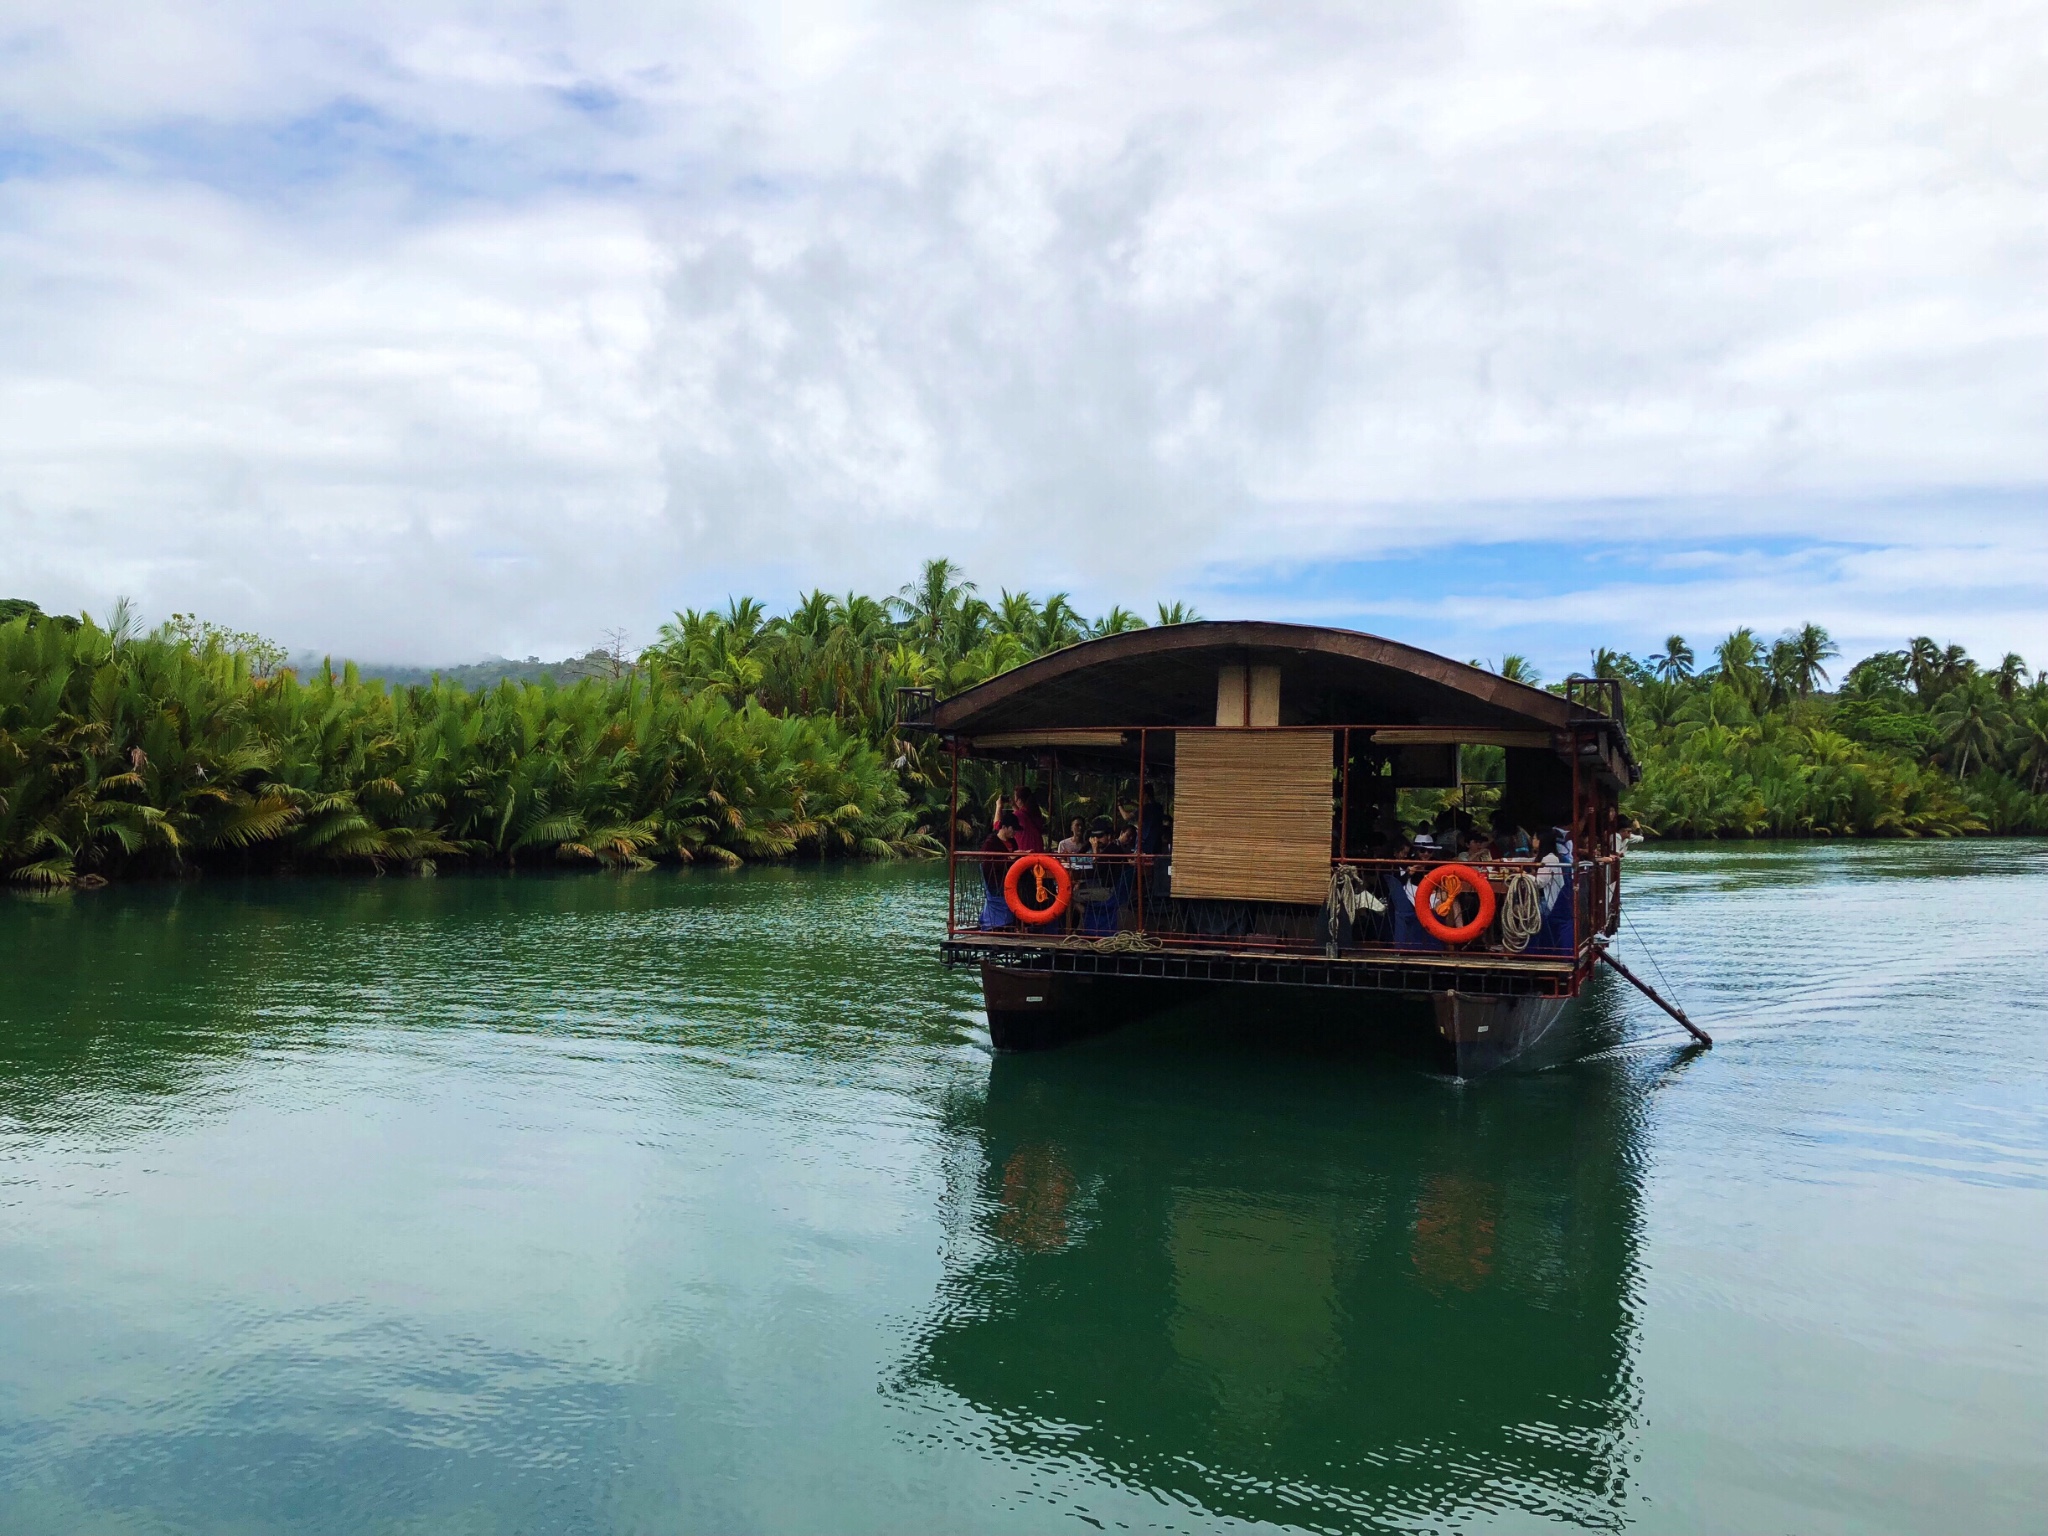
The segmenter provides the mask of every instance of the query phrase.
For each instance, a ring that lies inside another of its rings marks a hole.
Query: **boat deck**
[[[986,964],[1059,973],[1415,993],[1457,992],[1467,995],[1515,997],[1562,997],[1574,994],[1582,969],[1592,965],[1591,955],[1528,957],[1490,953],[1397,954],[1355,951],[1334,956],[1309,953],[1262,953],[1179,944],[1169,946],[991,934],[943,941],[940,954],[947,964]]]

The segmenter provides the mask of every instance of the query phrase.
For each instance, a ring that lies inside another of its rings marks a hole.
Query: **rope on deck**
[[[1077,934],[1069,935],[1058,941],[1058,948],[1083,949],[1100,953],[1148,953],[1164,948],[1161,941],[1134,930],[1123,930],[1098,938],[1090,938]]]

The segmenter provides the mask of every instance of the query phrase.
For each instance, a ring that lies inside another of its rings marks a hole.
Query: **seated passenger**
[[[1458,862],[1469,865],[1478,865],[1494,862],[1495,852],[1488,834],[1473,825],[1463,831],[1463,850],[1458,856]],[[1462,927],[1476,918],[1480,909],[1480,898],[1476,890],[1468,889],[1457,896],[1453,912],[1447,919],[1453,926]],[[1482,874],[1476,874],[1472,877],[1478,881],[1487,878]]]
[[[1406,862],[1389,874],[1391,925],[1391,942],[1395,948],[1415,950],[1443,950],[1446,945],[1423,927],[1417,910],[1416,895],[1420,881],[1430,868],[1443,861],[1443,850],[1439,849],[1432,834],[1425,829],[1418,831],[1401,856]]]
[[[1131,885],[1132,873],[1128,865],[1119,866],[1104,857],[1113,852],[1111,828],[1107,822],[1099,820],[1089,830],[1089,850],[1094,859],[1094,873],[1076,886],[1074,900],[1079,912],[1079,928],[1084,935],[1099,936],[1116,932],[1119,925],[1119,913]]]
[[[1118,800],[1113,807],[1115,822],[1111,850],[1118,853],[1135,853],[1138,842],[1136,806],[1129,800]]]
[[[1063,857],[1072,857],[1088,852],[1089,844],[1084,819],[1075,816],[1070,822],[1069,834],[1057,845],[1056,852]]]

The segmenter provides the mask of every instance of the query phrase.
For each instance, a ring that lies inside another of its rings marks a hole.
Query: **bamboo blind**
[[[1172,883],[1173,896],[1315,904],[1325,901],[1330,878],[1333,817],[1333,736],[1321,731],[1221,730],[1179,733],[1176,738]]]

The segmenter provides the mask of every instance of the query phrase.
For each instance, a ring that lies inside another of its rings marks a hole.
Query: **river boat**
[[[1638,778],[1613,680],[1574,677],[1558,694],[1384,638],[1349,630],[1268,622],[1196,622],[1119,633],[1066,647],[941,701],[929,690],[904,690],[900,722],[944,742],[952,775],[945,963],[979,967],[991,1040],[998,1052],[1048,1048],[1103,1031],[1206,992],[1249,1010],[1331,1004],[1377,1040],[1421,1039],[1458,1076],[1477,1076],[1518,1058],[1546,1036],[1585,985],[1621,915],[1619,794]],[[1083,855],[1014,852],[962,831],[983,808],[962,802],[963,773],[981,781],[1027,785],[1054,816],[1084,796],[1126,804],[1125,847]],[[1555,837],[1558,863],[1417,845],[1397,822],[1403,790],[1458,790],[1443,801],[1488,806],[1493,824]]]

